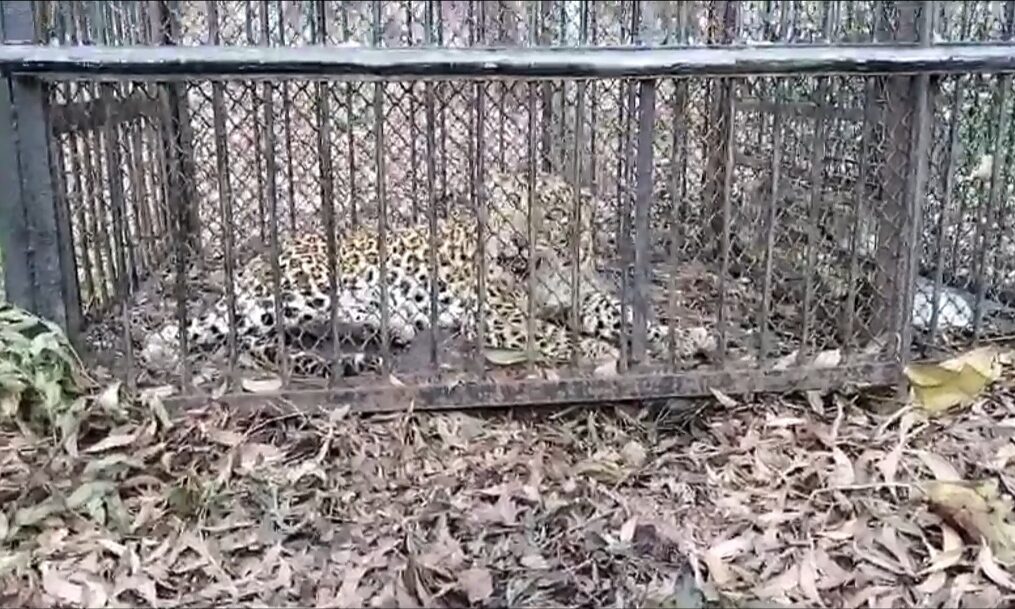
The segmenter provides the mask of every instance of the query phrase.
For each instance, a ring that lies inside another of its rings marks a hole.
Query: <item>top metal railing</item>
[[[634,47],[410,49],[307,47],[132,47],[124,46],[54,47],[15,45],[0,47],[0,71],[16,76],[77,77],[93,80],[116,79],[281,78],[322,77],[358,80],[488,79],[505,78],[545,79],[702,77],[735,76],[954,73],[1002,72],[1015,70],[1015,43],[955,44],[921,46],[869,44],[857,45],[800,45],[724,48],[677,47]]]

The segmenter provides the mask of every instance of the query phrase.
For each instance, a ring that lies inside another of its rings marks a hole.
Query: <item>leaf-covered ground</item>
[[[236,415],[213,405],[168,421],[154,401],[127,409],[110,390],[89,401],[88,417],[58,438],[32,436],[25,426],[6,425],[0,444],[0,600],[4,606],[407,606],[748,606],[762,604],[859,607],[1011,606],[1015,601],[1012,570],[1001,564],[1015,553],[1011,500],[1015,484],[1015,372],[1009,367],[989,392],[953,414],[929,418],[917,404],[901,408],[887,397],[834,395],[735,401],[727,397],[671,410],[622,408],[578,409],[552,414],[415,414],[366,419],[344,410],[299,414],[280,406]]]

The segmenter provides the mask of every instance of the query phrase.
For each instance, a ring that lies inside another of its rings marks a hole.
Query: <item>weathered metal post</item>
[[[7,298],[12,302],[60,325],[76,343],[81,318],[78,288],[71,243],[71,230],[66,208],[58,205],[50,163],[49,128],[46,87],[40,80],[30,77],[0,78],[0,183],[4,184],[0,197],[0,241],[5,255],[3,268]],[[31,44],[40,38],[40,29],[32,2],[0,1],[2,36],[4,44]]]

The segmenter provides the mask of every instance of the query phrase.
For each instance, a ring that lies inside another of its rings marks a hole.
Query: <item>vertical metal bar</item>
[[[982,335],[983,305],[986,294],[988,280],[988,269],[992,267],[995,256],[988,252],[988,233],[996,230],[994,226],[998,219],[994,217],[1001,205],[1000,196],[1001,189],[1006,187],[1003,181],[1009,159],[1006,139],[1009,131],[1009,113],[1007,109],[1012,82],[1012,76],[1009,72],[996,76],[998,82],[995,100],[997,113],[996,128],[993,135],[992,150],[993,155],[988,200],[985,210],[982,202],[978,207],[982,210],[978,215],[980,221],[977,242],[978,257],[977,266],[977,282],[973,313],[973,340],[978,341]],[[1015,26],[1012,22],[1012,18],[1015,13],[1015,8],[1008,2],[1004,36],[1009,42],[1015,34]],[[996,275],[996,269],[992,269],[991,275]]]
[[[687,192],[688,123],[687,119],[688,83],[686,77],[673,80],[675,89],[671,111],[673,116],[671,137],[670,178],[668,182],[670,198],[670,235],[668,298],[668,359],[672,370],[676,367],[676,328],[677,284],[680,253],[684,246],[686,230],[685,225],[687,214],[686,196]],[[677,8],[677,32],[678,44],[685,45],[689,43],[689,17],[686,3],[680,3]]]
[[[595,79],[588,83],[590,102],[589,161],[589,186],[593,195],[598,197],[598,174],[599,166],[597,153],[598,149],[599,83]],[[591,31],[591,40],[592,46],[598,46],[598,33],[596,4],[583,0],[589,27]],[[596,215],[598,210],[593,209],[593,225],[598,234],[600,222]]]
[[[438,278],[437,256],[438,242],[436,174],[436,166],[435,159],[436,151],[435,132],[436,128],[435,103],[435,86],[430,80],[424,83],[425,91],[426,133],[426,179],[428,202],[427,216],[428,224],[428,261],[431,283],[429,291],[430,347],[430,364],[436,374],[440,369],[438,351],[438,291],[440,282]],[[434,43],[434,2],[427,2],[425,9],[425,43],[428,48]]]
[[[448,83],[441,82],[436,85],[436,90],[439,107],[440,141],[440,190],[442,197],[447,195],[448,191],[447,144],[447,111],[448,101],[447,97]],[[443,1],[431,0],[431,4],[436,6],[436,43],[438,47],[444,47]]]
[[[477,220],[477,246],[476,251],[477,273],[477,313],[476,317],[477,329],[477,347],[476,370],[480,377],[485,376],[485,370],[483,353],[486,343],[486,331],[485,312],[487,307],[486,294],[487,265],[486,260],[487,214],[484,182],[485,176],[485,148],[483,144],[485,137],[485,130],[486,82],[480,81],[474,84],[475,114],[475,168],[472,178]],[[478,30],[473,34],[474,23],[470,18],[470,47],[478,40],[481,45],[485,42],[485,2],[480,2],[478,9]],[[470,1],[470,14],[474,3]]]
[[[391,364],[389,327],[390,323],[388,274],[387,265],[387,211],[385,161],[385,142],[384,89],[387,84],[383,81],[376,81],[374,85],[373,107],[374,111],[375,138],[376,192],[378,204],[378,244],[379,270],[381,278],[380,295],[381,315],[380,324],[383,365],[385,374],[390,373]],[[376,2],[373,5],[373,46],[380,46],[381,38],[381,4]],[[401,322],[407,323],[408,319]]]
[[[581,324],[580,304],[582,255],[591,255],[592,252],[581,252],[583,222],[582,181],[582,140],[585,90],[588,82],[583,79],[577,82],[574,122],[573,163],[572,185],[574,198],[572,211],[571,252],[572,257],[570,282],[571,288],[570,325],[572,336],[571,362],[573,367],[578,367]],[[584,1],[582,5],[580,43],[584,46],[587,21]],[[594,226],[593,233],[589,235],[590,242],[594,243]]]
[[[127,244],[129,240],[126,232],[123,181],[123,167],[117,130],[113,123],[113,116],[110,109],[116,100],[114,85],[103,83],[101,95],[105,100],[103,107],[105,113],[102,130],[105,149],[107,176],[109,184],[111,211],[113,226],[113,240],[116,252],[116,261],[119,271],[115,276],[115,286],[120,304],[123,325],[124,373],[129,388],[133,389],[134,382],[133,365],[133,353],[130,328],[130,309],[128,301],[131,283],[127,266]]]
[[[287,193],[288,197],[290,228],[296,234],[296,212],[292,136],[292,101],[289,88],[289,82],[284,80],[281,84],[281,92],[283,104],[283,118],[285,138]],[[276,8],[279,20],[278,31],[279,46],[286,47],[285,22],[282,0],[276,0]],[[267,13],[267,5],[264,9]]]
[[[265,219],[268,215],[265,203],[265,194],[263,153],[260,146],[254,145],[254,152],[255,173],[257,182],[257,198],[258,202],[257,219],[261,244],[268,240],[267,230]],[[257,90],[256,84],[250,83],[250,92],[253,99],[253,119],[254,138],[256,142],[261,142],[263,138],[263,127],[257,117],[262,116],[262,100]],[[247,44],[253,46],[257,44],[254,23],[254,10],[252,0],[245,0],[245,29]],[[266,5],[262,2],[261,9],[266,11]]]
[[[962,75],[956,78],[954,93],[950,111],[948,146],[945,162],[945,173],[943,178],[941,211],[939,215],[936,239],[936,258],[932,296],[932,305],[929,334],[929,340],[932,345],[936,342],[940,315],[941,290],[943,281],[945,242],[945,233],[953,218],[950,211],[954,203],[953,199],[956,186],[956,172],[960,159],[962,144],[959,134],[960,117],[963,109],[965,93],[965,85]],[[960,216],[953,219],[961,223]]]
[[[780,186],[784,140],[783,115],[781,102],[783,98],[784,83],[778,80],[775,84],[776,104],[772,120],[772,155],[770,163],[770,186],[765,207],[764,229],[765,239],[763,259],[762,302],[758,321],[759,337],[757,363],[762,366],[769,353],[769,327],[771,312],[773,265],[773,257],[777,220],[778,199],[780,191]]]
[[[654,177],[654,135],[656,92],[656,80],[641,80],[639,87],[639,111],[636,170],[637,174],[634,217],[635,240],[632,315],[632,359],[637,366],[643,363],[646,356],[646,337],[648,312],[649,268],[649,217]]]
[[[71,148],[70,163],[70,172],[74,179],[74,189],[77,197],[76,218],[78,227],[81,252],[80,260],[82,265],[82,273],[84,277],[84,291],[87,296],[86,301],[94,299],[96,291],[92,259],[94,253],[91,248],[92,234],[89,230],[90,223],[86,213],[90,196],[85,190],[83,177],[86,173],[86,169],[80,157],[79,134],[71,131],[68,135],[68,142]],[[69,102],[72,98],[68,95],[66,98]]]
[[[326,239],[328,277],[329,327],[332,345],[331,362],[332,371],[327,380],[328,388],[334,387],[340,371],[339,366],[341,343],[338,325],[338,288],[341,282],[337,261],[339,244],[335,216],[334,189],[334,171],[332,153],[330,100],[329,85],[327,81],[321,80],[316,83],[317,131],[317,144],[320,175],[320,192]],[[317,43],[323,45],[327,43],[327,15],[325,3],[316,3],[315,8],[317,25],[315,33]]]
[[[543,83],[542,101],[541,144],[542,166],[543,172],[549,172],[553,170],[551,159],[553,147],[551,137],[551,131],[553,123],[553,84],[550,80]],[[547,23],[550,19],[552,8],[552,0],[540,0],[539,4],[540,16],[538,23],[539,38],[540,46],[549,46],[551,42],[551,33]]]
[[[411,210],[411,221],[414,226],[419,222],[418,161],[418,126],[417,122],[418,110],[418,101],[416,95],[418,81],[411,81],[406,88],[408,98],[410,158],[409,167],[410,174]],[[406,19],[406,46],[411,47],[415,46],[415,37],[413,31],[413,7],[411,1],[405,1]]]
[[[500,95],[498,101],[498,115],[499,119],[498,126],[498,169],[503,172],[506,167],[506,126],[507,122],[506,117],[506,98],[509,91],[513,92],[515,88],[514,83],[502,80],[499,84]],[[506,7],[504,0],[497,0],[498,10],[497,31],[498,43],[507,47],[507,38],[505,24]]]
[[[527,83],[527,160],[526,191],[527,195],[526,206],[526,243],[535,244],[536,235],[533,211],[536,204],[537,170],[538,154],[536,130],[537,114],[537,82],[530,79]],[[530,250],[527,262],[526,297],[526,324],[527,328],[526,355],[528,373],[532,374],[535,369],[535,298],[534,291],[535,257]],[[538,21],[538,13],[532,10],[531,14],[528,41],[529,46],[534,46]]]
[[[60,325],[69,333],[76,336],[80,312],[75,310],[68,297],[73,298],[71,278],[66,276],[67,262],[61,260],[61,239],[69,235],[69,226],[62,226],[54,205],[54,193],[49,163],[47,112],[48,88],[41,81],[25,78],[1,78],[0,86],[0,176],[6,188],[0,198],[0,217],[4,218],[0,231],[0,239],[6,255],[4,266],[6,295],[10,300]],[[0,7],[4,42],[36,41],[36,22],[31,3],[5,2]]]
[[[353,106],[354,92],[358,86],[354,81],[345,83],[346,137],[348,160],[348,181],[350,213],[350,222],[353,228],[359,226],[358,204],[359,200],[354,130],[351,126],[355,123],[353,117],[357,115]],[[352,34],[349,23],[347,3],[340,3],[340,13],[343,41],[349,43],[352,39]]]
[[[146,274],[152,270],[158,257],[152,242],[152,238],[156,230],[153,223],[151,203],[147,188],[145,165],[143,161],[143,127],[136,123],[130,131],[131,143],[130,151],[133,170],[133,184],[136,214],[138,215],[138,236],[143,254],[145,270]]]
[[[806,264],[801,342],[798,352],[798,362],[802,362],[809,351],[810,335],[813,323],[814,277],[817,271],[817,259],[820,201],[823,188],[824,164],[828,123],[827,113],[831,84],[827,76],[820,76],[817,82],[814,135],[810,168],[810,187],[805,249]],[[832,22],[831,15],[834,5],[826,2],[823,6],[823,38],[826,43],[830,43]]]
[[[52,173],[51,173],[54,186],[54,208],[57,233],[57,242],[59,250],[61,274],[64,282],[68,314],[67,319],[67,335],[73,346],[79,350],[83,348],[80,332],[82,315],[80,287],[75,255],[73,223],[71,217],[68,198],[67,175],[64,156],[65,152],[63,140],[50,132],[53,144],[50,149]],[[133,387],[133,379],[128,379],[128,386]]]
[[[263,84],[262,98],[263,116],[265,122],[263,132],[264,137],[262,142],[266,173],[265,190],[270,225],[269,230],[269,245],[271,256],[272,292],[277,353],[276,359],[282,384],[287,386],[289,379],[285,332],[282,312],[281,291],[281,275],[279,265],[279,226],[277,189],[274,100],[274,83],[266,80]],[[269,14],[268,5],[264,4],[260,13],[261,19],[262,46],[270,46]]]
[[[214,81],[212,85],[212,103],[219,204],[219,209],[223,232],[225,286],[228,322],[227,343],[228,368],[226,381],[228,390],[235,389],[237,381],[236,367],[238,358],[237,347],[237,320],[236,309],[234,239],[232,198],[233,194],[230,176],[229,153],[227,142],[224,94],[225,85],[220,81]],[[207,3],[207,22],[210,44],[217,45],[221,43],[217,2],[213,0]]]
[[[720,86],[723,90],[723,121],[725,129],[723,150],[725,154],[723,172],[720,245],[720,268],[718,282],[719,297],[717,311],[717,359],[721,362],[725,361],[727,353],[727,283],[729,275],[730,253],[731,248],[730,227],[732,212],[732,186],[735,156],[735,122],[736,112],[735,105],[737,81],[733,79],[724,79]]]
[[[92,139],[89,143],[90,152],[94,152],[95,187],[95,198],[97,210],[97,222],[99,241],[99,245],[104,254],[104,259],[107,264],[105,268],[109,274],[104,278],[105,288],[110,299],[105,305],[109,305],[115,297],[118,278],[117,260],[114,250],[111,232],[109,225],[109,215],[107,211],[110,204],[105,195],[103,170],[108,162],[103,156],[104,145],[101,128],[91,131]],[[104,101],[100,98],[100,103]]]
[[[102,196],[101,169],[98,165],[98,159],[93,156],[94,151],[99,150],[97,132],[84,133],[82,139],[82,149],[86,172],[89,197],[89,228],[95,243],[96,253],[96,279],[99,288],[96,292],[98,296],[96,304],[103,307],[111,300],[110,285],[108,273],[112,263],[108,248],[108,241],[106,233],[103,229]]]
[[[116,103],[116,93],[112,84],[104,82],[100,87],[100,95],[102,99],[103,125],[101,130],[106,166],[106,175],[109,185],[112,226],[112,241],[116,265],[114,280],[117,297],[122,300],[126,297],[126,290],[128,283],[128,276],[126,248],[128,247],[124,228],[125,214],[121,151],[119,145],[117,130],[113,125],[113,115],[112,108]]]
[[[906,270],[901,333],[901,363],[906,366],[912,357],[912,341],[913,329],[912,316],[916,277],[919,265],[920,250],[918,246],[922,227],[922,213],[926,190],[931,132],[931,101],[929,93],[930,83],[929,74],[923,73],[913,77],[911,83],[915,91],[914,119],[911,126],[907,183],[907,207],[908,251],[906,255]],[[917,26],[920,46],[929,47],[932,43],[934,0],[925,0],[920,4],[921,12]],[[905,396],[908,391],[908,385],[900,379],[899,396]],[[994,181],[998,178],[997,168],[995,164]]]

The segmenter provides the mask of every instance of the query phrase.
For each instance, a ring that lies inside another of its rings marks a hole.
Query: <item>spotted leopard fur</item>
[[[443,328],[463,330],[468,339],[475,339],[477,301],[477,223],[470,213],[450,213],[438,223],[436,239],[436,278],[432,275],[428,258],[430,239],[427,227],[410,227],[391,230],[386,240],[386,262],[389,333],[395,345],[405,345],[430,326],[429,309],[431,289],[435,289],[439,306],[438,325]],[[301,236],[282,245],[279,254],[280,309],[284,337],[306,332],[324,336],[330,323],[331,303],[326,239],[319,234]],[[524,229],[524,215],[516,209],[490,213],[485,253],[487,271],[483,314],[485,348],[524,351],[527,343],[526,294],[515,285],[501,265],[500,243],[519,244],[509,237]],[[337,240],[337,294],[336,323],[362,337],[377,339],[380,328],[382,291],[380,243],[372,229],[365,229],[340,235]],[[276,359],[277,351],[275,304],[272,294],[273,277],[268,257],[256,256],[238,273],[235,290],[238,342],[240,349],[270,363]],[[305,349],[287,350],[292,371],[307,376],[354,375],[383,367],[380,357],[362,351],[340,354],[338,371],[328,359]],[[221,347],[225,342],[229,328],[226,302],[223,298],[210,311],[191,320],[186,329],[189,346],[205,353]],[[557,362],[569,360],[573,346],[569,331],[560,325],[539,318],[533,322],[535,351],[545,360]],[[584,358],[597,361],[615,357],[615,347],[594,337],[579,337],[578,349]],[[170,326],[161,336],[170,343],[177,330]]]
[[[513,261],[504,265],[512,271],[512,280],[517,290],[528,288],[529,258],[532,258],[532,292],[537,314],[542,319],[566,325],[571,311],[575,252],[573,246],[576,226],[578,238],[577,260],[579,329],[584,335],[597,338],[619,347],[621,337],[631,336],[623,329],[633,324],[633,310],[628,306],[622,319],[620,300],[606,285],[596,268],[596,251],[603,241],[603,231],[594,229],[609,211],[608,204],[585,189],[580,189],[580,213],[576,219],[574,189],[563,177],[548,172],[536,175],[533,220],[534,247],[530,249],[528,237],[511,239],[501,253],[502,259]],[[493,171],[490,176],[492,208],[503,213],[507,209],[527,209],[529,198],[525,177]],[[678,328],[673,329],[673,343],[678,357],[686,358],[714,348],[714,339],[705,328]],[[646,324],[648,346],[652,357],[663,357],[670,347],[670,329],[658,323],[651,312]]]

